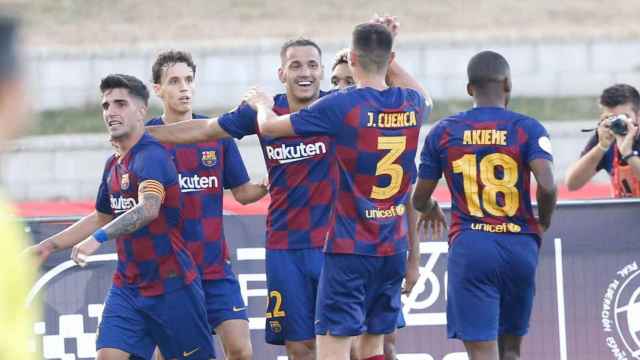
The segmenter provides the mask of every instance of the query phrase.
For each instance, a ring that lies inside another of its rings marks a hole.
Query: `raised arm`
[[[197,143],[231,137],[219,124],[217,117],[205,120],[189,120],[161,126],[146,126],[148,132],[162,143],[185,144]]]
[[[244,99],[257,113],[257,121],[259,130],[262,135],[276,138],[296,135],[291,122],[290,115],[285,115],[279,116],[272,110],[273,106],[273,97],[256,88],[252,88],[247,93]]]
[[[609,149],[615,138],[609,129],[606,125],[605,121],[601,121],[597,130],[598,134],[596,144],[576,161],[575,163],[571,164],[567,170],[565,177],[565,184],[570,191],[576,191],[583,187],[597,173],[599,164]]]

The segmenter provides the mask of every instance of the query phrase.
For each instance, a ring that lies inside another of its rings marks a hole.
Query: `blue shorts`
[[[528,330],[535,289],[535,274],[538,258],[538,248],[536,237],[526,234],[500,234],[469,231],[463,231],[454,241],[450,249],[448,259],[447,324],[448,336],[466,341],[494,341],[500,335],[524,336]]]
[[[392,256],[369,256],[346,254],[326,254],[318,292],[318,298],[316,310],[316,334],[320,335],[349,336],[356,336],[363,333],[376,334],[389,334],[395,331],[400,321],[401,305],[401,284],[406,272],[406,251]]]
[[[209,280],[203,280],[202,285],[204,290],[208,323],[213,331],[222,323],[228,320],[234,320],[236,319],[248,321],[247,308],[242,297],[240,287],[238,281],[235,276],[232,274],[221,279]]]
[[[275,345],[284,345],[286,341],[303,341],[315,339],[314,324],[317,289],[324,255],[321,248],[311,248],[307,249],[287,250],[266,250],[266,266],[267,284],[269,300],[266,316],[265,339],[267,343]]]
[[[204,295],[199,282],[195,280],[192,284],[158,296],[147,297],[139,295],[136,289],[112,287],[107,295],[101,321],[98,328],[96,348],[113,348],[121,350],[139,358],[150,359],[157,344],[165,358],[196,360],[210,359],[215,357],[212,339],[205,317]]]

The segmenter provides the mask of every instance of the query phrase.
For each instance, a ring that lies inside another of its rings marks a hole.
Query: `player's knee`
[[[236,346],[238,347],[231,348],[226,355],[227,360],[248,360],[252,359],[252,351],[251,346]]]
[[[518,360],[520,359],[520,355],[519,351],[511,350],[507,350],[500,354],[500,360]]]
[[[315,360],[315,343],[314,339],[309,341],[304,341],[286,342],[287,353],[292,360]]]

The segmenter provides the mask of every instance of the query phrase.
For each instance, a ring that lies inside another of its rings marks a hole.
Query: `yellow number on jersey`
[[[480,180],[484,187],[482,193],[482,207],[481,209],[480,203],[479,188],[477,176],[477,156],[473,154],[467,154],[452,163],[454,173],[461,173],[463,177],[463,185],[468,208],[471,215],[478,217],[484,217],[483,208],[490,214],[496,216],[512,216],[517,212],[519,205],[519,194],[518,190],[515,186],[518,180],[518,166],[516,161],[508,155],[499,153],[495,153],[484,157],[480,162]],[[500,165],[503,169],[503,178],[497,178],[495,174],[495,168]],[[501,192],[504,196],[504,204],[500,206],[497,202],[497,194]]]
[[[266,318],[269,319],[273,317],[283,317],[286,315],[285,311],[281,310],[282,302],[282,296],[280,292],[278,291],[271,291],[270,294],[270,298],[273,298],[275,302],[273,308],[273,312],[267,312],[265,315]]]
[[[393,137],[379,137],[377,147],[378,150],[390,150],[377,164],[375,176],[383,175],[389,175],[391,178],[389,184],[385,187],[373,186],[370,197],[379,200],[388,199],[397,193],[401,186],[403,175],[403,167],[394,163],[406,148],[406,136],[395,136]]]

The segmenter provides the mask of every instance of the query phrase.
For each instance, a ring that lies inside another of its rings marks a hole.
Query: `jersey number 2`
[[[518,166],[516,161],[508,155],[499,153],[495,153],[486,156],[481,160],[479,165],[480,181],[484,186],[481,194],[479,194],[477,158],[476,154],[467,154],[452,163],[454,173],[461,173],[463,177],[463,186],[468,209],[470,214],[477,217],[484,217],[483,208],[490,214],[494,216],[512,216],[517,212],[519,205],[519,194],[518,190],[515,186],[518,180]],[[495,170],[498,165],[503,169],[503,178],[497,178]],[[502,193],[504,197],[504,204],[498,204],[497,197],[498,193]],[[480,206],[480,195],[482,198],[483,207]]]
[[[393,136],[389,137],[378,137],[377,150],[391,150],[377,163],[375,176],[384,175],[390,175],[390,181],[388,185],[384,187],[373,186],[370,197],[373,199],[382,200],[390,198],[397,193],[401,186],[403,175],[403,168],[398,164],[394,163],[402,154],[406,147],[406,136]]]

